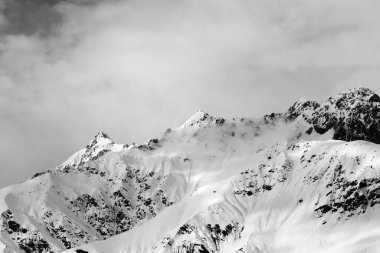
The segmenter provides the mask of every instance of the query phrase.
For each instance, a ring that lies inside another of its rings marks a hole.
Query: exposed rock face
[[[8,233],[10,238],[15,241],[21,250],[28,253],[36,252],[41,253],[46,252],[50,252],[52,249],[45,239],[43,237],[41,233],[37,230],[29,230],[17,223],[14,219],[12,211],[8,209],[1,214],[2,221],[1,232],[4,233]]]
[[[330,98],[325,102],[320,105],[316,102],[300,100],[290,108],[286,114],[287,120],[294,120],[300,116],[313,126],[314,130],[319,134],[323,134],[332,128],[335,133],[333,138],[337,140],[353,141],[356,140],[365,140],[380,144],[380,97],[372,91],[366,88],[352,89]]]
[[[301,99],[291,106],[285,114],[286,119],[291,121],[294,120],[299,117],[299,116],[304,117],[305,120],[310,120],[311,117],[313,112],[319,107],[320,107],[320,104],[314,101],[308,101],[304,99]]]

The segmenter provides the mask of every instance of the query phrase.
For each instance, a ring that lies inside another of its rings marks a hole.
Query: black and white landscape
[[[257,118],[243,118],[223,119],[199,110],[181,126],[170,128],[159,138],[138,146],[114,143],[107,134],[100,132],[82,149],[56,168],[38,173],[24,183],[4,188],[0,191],[1,233],[1,252],[63,252],[116,252],[230,253],[289,252],[379,252],[380,248],[380,96],[366,88],[355,88],[331,97],[321,103],[303,99],[296,101],[289,109]]]
[[[0,0],[0,253],[346,253],[380,253],[380,36],[380,0],[47,0]]]

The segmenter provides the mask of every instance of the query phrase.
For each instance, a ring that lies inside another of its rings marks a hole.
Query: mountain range
[[[167,129],[161,138],[153,139],[142,145],[117,144],[101,131],[86,146],[55,168],[36,174],[24,183],[0,189],[0,253],[22,252],[119,253],[278,253],[333,253],[372,253],[380,251],[380,97],[373,91],[366,88],[356,88],[341,93],[322,102],[300,99],[281,113],[274,113],[258,118],[242,118],[224,119],[199,110],[181,126]]]

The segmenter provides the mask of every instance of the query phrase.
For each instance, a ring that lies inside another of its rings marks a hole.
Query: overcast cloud
[[[86,144],[100,130],[107,132],[115,141],[121,143],[144,142],[150,138],[159,137],[166,128],[179,125],[200,108],[215,115],[229,118],[242,116],[259,117],[266,113],[283,111],[300,97],[321,100],[340,91],[361,85],[379,92],[380,68],[380,5],[380,1],[272,0],[131,0],[126,1],[0,0],[0,113],[0,187],[23,181],[37,171],[45,170],[57,165]]]

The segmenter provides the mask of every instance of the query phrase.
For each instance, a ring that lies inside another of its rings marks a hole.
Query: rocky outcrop
[[[291,121],[302,118],[309,123],[313,130],[319,134],[323,134],[332,129],[334,133],[333,139],[349,141],[364,140],[376,143],[380,143],[380,98],[376,93],[369,89],[365,88],[355,88],[341,93],[337,96],[331,97],[325,102],[320,104],[313,101],[300,100],[290,107],[285,114],[286,120]],[[308,129],[308,134],[312,133],[311,129]]]

